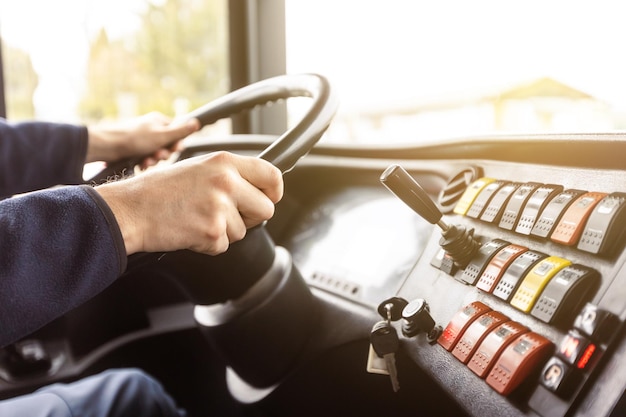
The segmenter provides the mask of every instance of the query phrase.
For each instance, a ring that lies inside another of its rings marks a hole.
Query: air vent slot
[[[359,285],[350,281],[340,278],[334,277],[324,273],[316,271],[311,276],[309,280],[310,283],[317,286],[328,290],[332,292],[342,294],[349,297],[353,297],[359,295],[361,289]]]
[[[438,198],[439,209],[444,213],[451,213],[468,186],[478,179],[482,177],[482,169],[478,167],[472,166],[461,171],[450,179],[445,187],[440,191]]]

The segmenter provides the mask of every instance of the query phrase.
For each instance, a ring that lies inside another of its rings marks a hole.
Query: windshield
[[[535,132],[580,132],[616,130],[626,128],[626,63],[618,46],[626,37],[626,27],[623,23],[623,3],[618,1],[574,2],[565,0],[509,2],[494,0],[458,1],[387,0],[383,2],[371,0],[286,0],[287,65],[290,72],[314,71],[327,75],[340,90],[341,109],[325,139],[334,142],[390,143],[430,141],[442,138],[490,133]]]
[[[461,1],[403,0],[285,0],[286,73],[315,72],[326,75],[337,89],[341,102],[339,112],[322,141],[329,143],[358,143],[377,144],[430,142],[452,137],[503,133],[552,132],[592,132],[620,130],[626,126],[626,63],[617,43],[626,38],[621,1],[578,3],[564,0],[511,2],[492,0]],[[129,117],[156,109],[170,115],[181,114],[224,94],[229,88],[228,47],[228,2],[224,0],[0,0],[0,33],[3,43],[8,118],[15,120],[34,118],[70,122]],[[297,116],[298,102],[288,108]]]

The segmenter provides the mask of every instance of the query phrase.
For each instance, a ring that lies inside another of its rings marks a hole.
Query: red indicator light
[[[585,350],[577,364],[577,368],[582,369],[584,369],[588,364],[596,349],[596,348],[595,344],[589,344]]]

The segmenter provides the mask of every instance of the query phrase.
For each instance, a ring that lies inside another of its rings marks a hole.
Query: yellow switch
[[[457,203],[453,211],[457,214],[461,215],[465,215],[476,198],[477,196],[486,186],[495,181],[494,178],[483,177],[473,182],[465,191],[460,199]]]
[[[537,263],[527,274],[521,283],[518,289],[511,300],[511,305],[527,313],[529,313],[546,285],[556,273],[567,266],[571,265],[571,261],[555,256],[550,256]]]

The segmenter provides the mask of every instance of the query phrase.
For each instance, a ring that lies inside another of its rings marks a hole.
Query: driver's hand
[[[88,127],[88,146],[86,162],[102,161],[111,162],[130,157],[144,157],[140,167],[145,168],[155,165],[158,161],[168,159],[180,146],[181,140],[199,129],[199,122],[195,119],[182,123],[173,123],[170,118],[158,112],[153,112],[124,122],[102,123]]]
[[[259,224],[273,216],[275,204],[283,197],[283,182],[280,170],[267,161],[255,157],[243,156],[225,152],[218,152],[185,160],[164,168],[150,170],[138,176],[99,186],[95,188],[111,208],[121,229],[128,255],[137,252],[154,252],[187,249],[213,255],[226,251],[230,244],[243,238],[248,228]]]

